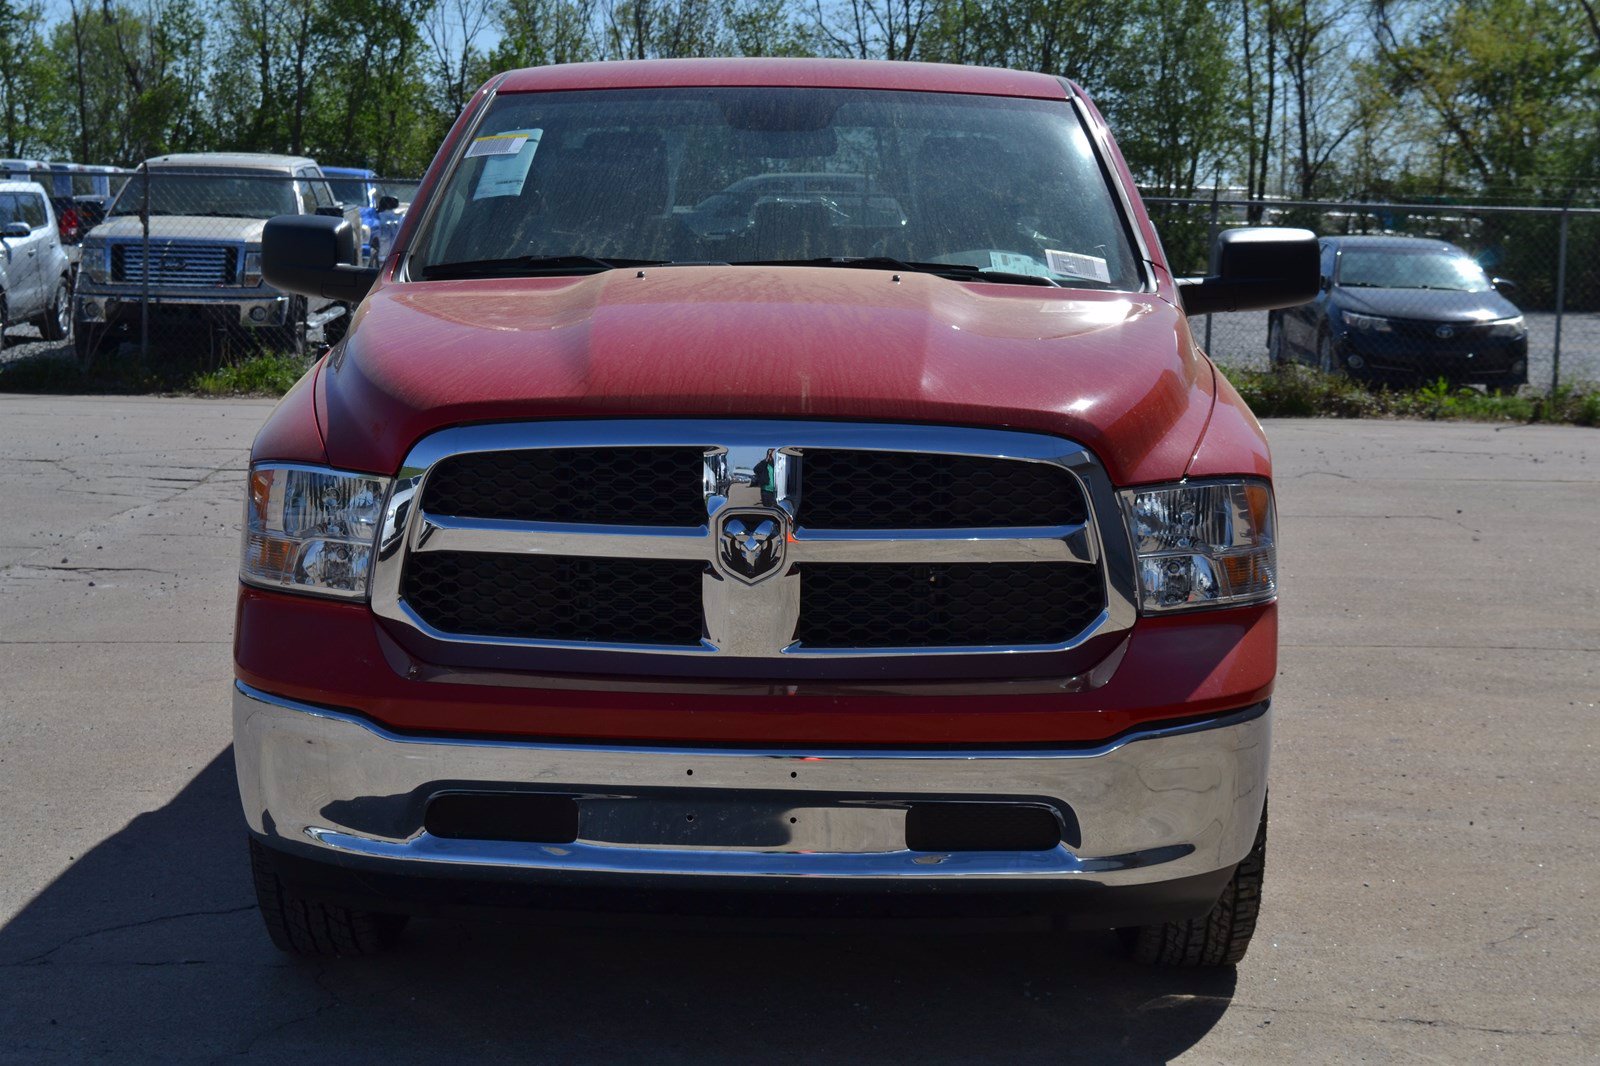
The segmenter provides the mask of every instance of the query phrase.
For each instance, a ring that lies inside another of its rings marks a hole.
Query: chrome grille
[[[153,285],[216,287],[236,284],[239,247],[223,244],[206,244],[152,240],[147,249],[143,242],[128,242],[111,245],[112,281],[124,283],[143,283],[146,279],[146,265],[148,260],[148,280]]]
[[[547,650],[546,669],[582,671],[591,652],[639,656],[641,673],[663,655],[749,663],[1005,655],[1004,676],[1025,674],[1014,653],[1059,654],[1133,623],[1132,563],[1109,483],[1087,450],[1056,438],[994,430],[798,422],[637,420],[472,426],[442,431],[422,441],[408,458],[392,495],[373,576],[374,611],[442,646]],[[1113,536],[1103,538],[1095,516],[1108,515]]]

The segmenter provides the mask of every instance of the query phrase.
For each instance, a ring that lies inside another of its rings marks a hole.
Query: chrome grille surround
[[[238,284],[244,245],[212,242],[158,239],[149,240],[148,260],[150,267],[148,282],[153,285],[195,287],[220,287]],[[145,280],[146,255],[144,241],[136,239],[110,243],[112,282],[123,284],[142,284]]]
[[[1089,449],[1062,438],[1010,431],[899,424],[794,421],[644,419],[502,423],[448,428],[422,438],[403,462],[387,504],[371,581],[373,611],[381,617],[446,645],[605,653],[661,657],[788,661],[858,658],[928,660],[973,657],[1009,657],[997,674],[1020,676],[1030,671],[1015,656],[1058,654],[1131,628],[1137,614],[1131,549],[1110,482]],[[447,633],[428,624],[400,594],[407,556],[423,552],[522,553],[599,558],[696,560],[707,565],[701,588],[706,633],[697,645],[625,644]],[[1054,644],[844,648],[811,648],[796,640],[803,564],[828,563],[1070,563],[1097,567],[1105,595],[1105,607],[1080,633]],[[801,473],[807,448],[960,455],[1049,464],[1069,472],[1083,492],[1089,518],[1080,524],[1051,526],[846,530],[808,528],[804,523]],[[704,499],[706,520],[698,526],[613,525],[502,520],[432,514],[422,509],[429,472],[442,459],[464,453],[534,449],[687,446],[703,448],[702,484],[683,487]],[[785,536],[774,571],[751,580],[721,560],[725,522],[776,517]],[[770,464],[771,477],[765,493],[755,474],[760,463]],[[583,670],[580,656],[552,669]]]

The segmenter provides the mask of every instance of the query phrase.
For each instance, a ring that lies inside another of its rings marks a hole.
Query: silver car
[[[65,339],[71,326],[70,303],[70,263],[62,246],[52,205],[42,186],[32,181],[0,181],[0,272],[0,348],[6,343],[5,330],[15,323],[29,322],[37,326],[45,340]]]
[[[343,323],[348,308],[333,301],[287,294],[265,284],[260,271],[260,240],[266,219],[289,213],[346,216],[314,159],[253,153],[171,154],[146,161],[124,186],[104,219],[85,239],[73,314],[80,362],[87,363],[100,350],[122,338],[136,338],[147,316],[152,337],[196,341],[223,333],[296,354],[304,352],[309,331],[324,327],[324,337]]]

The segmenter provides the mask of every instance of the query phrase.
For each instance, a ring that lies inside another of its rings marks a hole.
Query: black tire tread
[[[1125,938],[1134,960],[1146,964],[1198,968],[1232,967],[1244,958],[1258,923],[1265,868],[1267,816],[1264,808],[1254,846],[1236,869],[1218,901],[1207,914],[1194,919],[1143,926],[1127,931]]]
[[[250,844],[251,868],[260,911],[270,939],[277,948],[288,953],[316,957],[356,957],[376,954],[392,946],[406,923],[406,916],[364,911],[304,898],[291,890],[276,873],[263,847],[252,838]]]

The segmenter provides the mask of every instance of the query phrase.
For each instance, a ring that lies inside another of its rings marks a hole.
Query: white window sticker
[[[466,158],[487,157],[473,195],[474,200],[508,196],[517,196],[521,194],[542,134],[540,128],[513,131],[476,138],[466,153]]]
[[[465,158],[474,158],[484,156],[517,155],[529,138],[527,131],[513,131],[505,133],[484,136],[476,138],[465,154]]]
[[[1024,275],[1046,276],[1047,272],[1032,256],[1026,254],[990,251],[989,255],[990,261],[989,269],[1009,273]]]
[[[1106,259],[1082,254],[1053,250],[1046,250],[1045,255],[1050,271],[1059,275],[1083,278],[1107,283],[1111,280]]]

